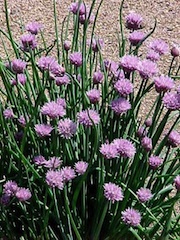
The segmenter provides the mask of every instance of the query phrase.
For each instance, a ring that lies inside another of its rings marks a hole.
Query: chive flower
[[[124,196],[123,195],[121,187],[120,187],[117,185],[113,183],[109,182],[110,183],[105,183],[104,186],[104,194],[105,198],[112,202],[113,204],[116,200],[116,202],[118,201],[122,201]]]
[[[141,215],[139,211],[132,208],[127,208],[126,210],[122,212],[122,221],[127,225],[135,227],[139,225],[141,221]]]

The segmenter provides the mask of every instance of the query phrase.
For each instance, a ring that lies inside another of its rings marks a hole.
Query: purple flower
[[[158,73],[158,68],[156,63],[151,61],[147,59],[142,60],[144,61],[139,61],[138,67],[137,68],[140,75],[143,79],[148,79],[152,77],[156,74]]]
[[[180,47],[179,47],[175,45],[175,46],[172,47],[171,51],[171,55],[174,57],[178,57],[180,54]]]
[[[25,85],[26,81],[26,75],[24,74],[17,74],[17,79],[20,84]]]
[[[5,119],[13,119],[15,117],[12,109],[6,109],[3,111],[3,115]]]
[[[55,187],[56,187],[61,190],[64,188],[64,184],[63,179],[61,172],[56,170],[57,171],[53,170],[49,170],[46,174],[46,182],[49,186],[54,188]]]
[[[175,186],[178,192],[179,190],[180,192],[180,175],[177,175],[174,180]]]
[[[64,85],[68,85],[70,82],[70,80],[68,76],[67,75],[63,75],[65,76],[57,77],[55,79],[56,85],[59,86]]]
[[[113,203],[116,201],[122,201],[124,196],[123,195],[121,187],[120,187],[117,185],[113,183],[109,182],[110,183],[105,183],[104,186],[104,194],[105,198],[106,198]]]
[[[93,37],[92,42],[90,41],[92,40],[88,40],[87,42],[89,46],[91,44],[92,49],[94,52],[98,52],[99,50],[103,48],[104,42],[102,39],[94,39]]]
[[[150,190],[151,189],[144,188],[140,188],[136,193],[138,197],[139,201],[143,203],[151,199],[153,195],[152,194]]]
[[[88,163],[83,161],[79,161],[75,163],[75,171],[79,174],[77,175],[81,175],[85,173],[88,167]]]
[[[155,52],[154,50],[150,49],[147,54],[146,57],[146,59],[148,59],[154,62],[158,61],[160,58],[160,57],[159,53]]]
[[[27,63],[24,61],[20,59],[16,59],[11,62],[11,66],[13,71],[18,74],[19,73],[23,73],[26,67]]]
[[[137,70],[138,65],[140,61],[138,57],[136,56],[130,55],[127,55],[123,56],[120,60],[120,65],[123,69],[125,71],[129,73],[134,71]]]
[[[9,181],[6,182],[3,186],[4,190],[3,188],[3,193],[9,196],[14,196],[18,188],[18,186],[16,182],[14,181],[9,180]]]
[[[50,136],[51,132],[53,129],[53,128],[51,125],[47,124],[36,124],[35,126],[35,130],[38,136],[42,137],[49,136]]]
[[[38,61],[38,66],[42,72],[43,71],[50,70],[50,68],[52,65],[57,64],[57,62],[54,57],[46,56],[42,56]]]
[[[147,134],[147,130],[143,127],[139,127],[138,131],[137,132],[137,136],[140,138],[142,138],[146,136]]]
[[[6,194],[3,194],[1,198],[0,199],[0,203],[3,205],[8,205],[8,204],[10,201],[10,196]]]
[[[26,123],[26,120],[24,116],[22,114],[18,119],[19,124],[23,127],[25,127]]]
[[[173,147],[174,149],[174,147],[178,147],[180,144],[180,133],[178,131],[174,130],[172,130],[168,136],[168,139],[167,140],[169,145]]]
[[[31,22],[29,23],[25,26],[26,30],[32,34],[37,35],[35,34],[39,34],[37,33],[42,29],[42,25],[40,23],[36,22]]]
[[[46,162],[46,159],[41,155],[37,155],[39,156],[35,156],[33,159],[33,160],[36,165],[41,166]]]
[[[132,208],[127,208],[126,210],[122,212],[122,221],[127,225],[134,226],[138,226],[140,224],[141,220],[141,216],[140,212]]]
[[[134,46],[135,46],[141,42],[145,37],[145,33],[140,31],[132,31],[134,32],[130,33],[129,38],[130,43]]]
[[[43,164],[46,168],[55,169],[59,167],[62,163],[62,160],[61,162],[59,157],[51,157],[48,161],[44,161]]]
[[[65,51],[69,51],[71,47],[71,42],[67,40],[65,40],[63,45],[65,50]]]
[[[114,85],[114,87],[122,97],[126,97],[128,95],[133,92],[133,84],[127,79],[121,79],[117,81]]]
[[[95,103],[99,102],[100,98],[100,91],[97,89],[92,89],[86,92],[86,93],[91,103]]]
[[[43,115],[47,115],[48,116],[52,119],[59,117],[63,117],[66,113],[64,108],[63,106],[58,104],[57,102],[53,101],[46,103],[41,107],[41,110],[40,110]]]
[[[150,127],[152,124],[152,118],[148,118],[145,122],[146,127]]]
[[[69,55],[71,56],[69,57],[71,64],[75,65],[76,67],[80,67],[82,64],[82,60],[83,62],[82,57],[82,53],[80,52],[75,52]]]
[[[64,108],[66,108],[66,102],[64,98],[57,98],[56,101],[56,103],[60,105]]]
[[[110,159],[118,157],[118,151],[116,145],[112,143],[108,144],[110,143],[105,143],[101,145],[100,150],[101,154],[105,157],[103,158]]]
[[[122,138],[113,140],[113,144],[116,146],[118,153],[118,155],[119,153],[121,157],[129,158],[133,158],[136,152],[136,150],[134,146],[130,141],[126,139],[120,139]]]
[[[148,161],[149,165],[152,169],[156,169],[163,163],[163,159],[157,156],[151,156]]]
[[[163,98],[163,103],[166,108],[172,111],[175,110],[180,110],[180,93],[168,92],[167,94],[166,92]]]
[[[24,51],[29,51],[30,49],[33,50],[37,47],[37,43],[34,35],[30,34],[25,34],[20,37],[21,43],[21,49]]]
[[[79,112],[77,116],[78,120],[79,123],[84,125],[87,126],[93,126],[94,123],[95,125],[99,124],[100,120],[100,117],[98,113],[94,110],[88,109],[89,110],[84,110],[80,112]]]
[[[29,189],[24,188],[20,187],[16,192],[16,194],[15,194],[19,201],[23,202],[29,200],[30,199],[32,195]]]
[[[104,75],[103,74],[100,70],[93,73],[93,83],[96,84],[102,83]]]
[[[128,100],[124,99],[126,98],[121,98],[120,96],[120,98],[113,100],[110,105],[111,109],[118,115],[125,113],[129,110],[131,109],[131,105]]]
[[[68,138],[74,137],[72,136],[76,133],[77,127],[76,123],[75,123],[71,120],[68,118],[64,119],[63,119],[59,121],[58,126],[58,131],[62,138],[63,138],[70,139]]]
[[[126,26],[128,29],[135,30],[140,29],[142,26],[143,18],[141,17],[142,16],[136,13],[132,12],[130,13],[126,16]]]
[[[158,53],[160,55],[161,55],[165,54],[169,52],[169,49],[168,44],[163,41],[164,40],[158,39],[153,40],[151,43],[150,41],[149,48],[151,49]]]
[[[85,14],[79,15],[79,21],[82,25],[83,24],[88,20],[89,25],[90,24],[94,22],[95,17],[93,13],[91,11],[91,15],[90,13],[90,9],[86,7],[86,11]]]
[[[84,3],[74,2],[73,4],[72,2],[69,8],[69,11],[73,13],[74,14],[78,14],[78,10],[79,11],[79,15],[81,15],[85,14],[86,10],[86,7]]]
[[[142,146],[147,152],[152,150],[152,139],[146,136],[141,139],[141,144]]]
[[[50,75],[52,78],[60,77],[64,76],[65,70],[66,69],[59,64],[58,63],[56,60],[54,63],[53,61],[52,65],[51,63],[49,67]]]
[[[158,93],[162,92],[166,92],[170,90],[175,87],[174,81],[173,79],[167,76],[162,76],[164,75],[157,77],[154,79],[155,87],[155,88]]]
[[[75,178],[76,176],[74,169],[68,166],[65,167],[64,167],[60,170],[63,180],[63,181],[67,182]]]

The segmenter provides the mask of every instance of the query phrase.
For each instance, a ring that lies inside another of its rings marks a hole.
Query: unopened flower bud
[[[174,46],[171,50],[171,55],[174,57],[178,57],[180,54],[180,49]]]

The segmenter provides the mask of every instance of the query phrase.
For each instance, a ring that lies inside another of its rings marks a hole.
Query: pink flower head
[[[178,192],[179,190],[180,192],[180,175],[177,175],[174,180],[175,186]]]
[[[121,138],[119,139],[115,139],[113,142],[114,145],[116,146],[118,154],[122,157],[127,158],[133,158],[136,152],[136,150],[134,146],[131,142],[132,141],[130,141],[126,139],[121,139]]]
[[[70,9],[68,10],[74,14],[78,14],[79,11],[79,15],[81,15],[85,14],[86,10],[86,7],[84,3],[74,2],[72,3],[71,4],[69,8]]]
[[[110,143],[105,143],[101,145],[100,150],[101,154],[105,157],[103,158],[110,159],[118,157],[118,151],[116,145],[112,143],[108,144]]]
[[[92,44],[91,45],[92,49],[94,52],[98,52],[99,50],[103,48],[104,44],[104,41],[101,39],[97,39],[93,38],[92,41],[90,40],[87,41],[88,45]]]
[[[3,115],[5,119],[13,119],[15,116],[13,112],[13,110],[8,108],[9,109],[5,109],[3,112]]]
[[[75,170],[78,174],[79,175],[83,175],[86,171],[88,167],[88,163],[83,161],[79,161],[75,163]]]
[[[114,87],[122,97],[125,97],[133,92],[133,84],[127,79],[122,79],[118,80],[116,83],[115,81]]]
[[[82,25],[83,24],[88,20],[89,25],[90,24],[94,22],[95,17],[93,13],[91,12],[90,14],[90,10],[87,6],[86,9],[85,14],[79,15],[79,21]]]
[[[46,182],[49,186],[53,188],[56,187],[61,190],[64,188],[64,184],[63,179],[61,172],[62,171],[53,170],[49,170],[46,174]]]
[[[17,79],[20,84],[25,85],[26,81],[26,75],[24,74],[17,74]]]
[[[112,202],[113,204],[116,201],[122,201],[124,196],[123,195],[121,187],[120,187],[117,185],[113,183],[109,182],[110,183],[105,183],[104,186],[104,194],[105,198]]]
[[[64,41],[64,46],[63,44],[65,51],[69,51],[71,47],[71,42],[67,40]]]
[[[126,98],[121,98],[120,96],[120,98],[113,100],[110,105],[111,109],[118,115],[125,113],[129,110],[131,109],[131,105],[128,100],[124,99]]]
[[[42,25],[40,23],[36,22],[31,22],[29,23],[25,26],[26,30],[32,34],[37,35],[35,34],[39,34],[37,33],[42,29]]]
[[[80,52],[75,52],[69,55],[71,56],[69,57],[71,64],[75,65],[76,67],[80,67],[82,64],[82,60],[83,62],[82,57],[82,53]]]
[[[142,60],[144,61],[139,61],[138,67],[138,71],[140,75],[143,79],[148,79],[152,77],[158,73],[158,68],[156,63],[151,61],[147,59]]]
[[[37,47],[37,43],[34,35],[30,34],[25,34],[20,37],[21,43],[21,48],[23,51],[27,51],[27,53],[30,49],[33,50]]]
[[[122,212],[122,220],[125,224],[130,226],[134,226],[134,227],[139,225],[141,221],[141,214],[139,213],[140,212],[132,208],[127,208],[126,210]]]
[[[172,130],[168,136],[168,139],[167,140],[169,145],[173,147],[178,147],[180,144],[180,133],[178,131],[174,130]]]
[[[147,130],[143,127],[139,127],[138,131],[137,132],[137,136],[140,138],[142,138],[146,136],[147,134]]]
[[[141,144],[144,149],[148,152],[152,150],[152,139],[146,136],[141,139]]]
[[[48,161],[44,161],[43,165],[47,168],[54,169],[58,168],[62,163],[62,160],[61,162],[59,157],[51,157]]]
[[[51,63],[49,67],[50,75],[52,78],[60,77],[64,76],[65,70],[65,68],[59,64],[58,63],[56,60],[54,63],[53,61],[52,65]]]
[[[37,64],[41,71],[43,71],[50,70],[51,66],[54,66],[52,65],[57,64],[57,62],[55,58],[50,56],[42,56],[38,61],[38,62]]]
[[[70,82],[70,80],[68,76],[67,75],[63,75],[65,76],[57,77],[55,79],[56,85],[59,86],[64,85],[68,85]]]
[[[141,42],[145,37],[145,33],[140,31],[132,31],[134,32],[130,33],[129,38],[130,43],[134,46],[135,46]]]
[[[158,61],[160,58],[160,57],[159,53],[155,52],[154,50],[150,49],[147,54],[146,57],[146,59],[148,59],[154,62]]]
[[[153,196],[150,190],[151,189],[144,188],[140,188],[136,193],[138,197],[139,201],[143,203],[150,200],[152,197]]]
[[[77,127],[76,123],[75,123],[71,120],[68,118],[64,119],[63,119],[59,121],[58,126],[58,131],[62,138],[63,138],[70,139],[68,138],[74,137],[72,136],[76,133]]]
[[[74,169],[68,166],[66,166],[62,168],[61,171],[60,170],[63,180],[63,181],[67,182],[75,178],[76,176]]]
[[[48,116],[52,119],[59,117],[63,117],[65,114],[65,108],[64,110],[63,106],[59,105],[57,102],[53,101],[46,103],[41,107],[41,110],[40,110],[43,115],[47,115]]]
[[[30,199],[32,195],[29,189],[24,188],[20,187],[21,188],[17,188],[19,189],[17,190],[15,195],[18,199],[18,200],[22,202],[26,201]]]
[[[129,73],[134,71],[138,69],[137,68],[139,64],[140,61],[138,57],[136,56],[130,55],[127,55],[123,56],[120,60],[120,65],[123,69],[125,71]]]
[[[135,30],[140,29],[142,26],[143,19],[141,15],[133,12],[129,13],[126,17],[126,26],[128,29]]]
[[[26,123],[26,120],[24,116],[22,114],[18,119],[18,123],[23,127],[25,127]]]
[[[19,73],[23,73],[26,67],[27,63],[24,61],[20,59],[16,59],[11,62],[11,66],[13,71],[18,74]]]
[[[150,41],[149,48],[151,49],[158,53],[160,55],[161,55],[165,54],[169,52],[169,47],[167,43],[160,39],[157,39],[153,40],[151,43]]]
[[[156,169],[163,163],[163,159],[157,156],[151,156],[148,161],[149,165],[152,169]]]
[[[46,160],[42,155],[38,155],[39,156],[35,156],[33,159],[33,160],[36,165],[40,166],[45,165],[43,164],[47,161]]]
[[[18,186],[16,182],[14,181],[9,180],[9,181],[6,182],[3,186],[4,190],[3,188],[3,193],[9,196],[14,196],[15,195],[18,188]]]
[[[98,113],[94,110],[88,109],[89,110],[84,110],[80,112],[79,112],[77,116],[78,120],[79,123],[89,127],[89,126],[93,126],[94,123],[95,125],[99,124],[100,120],[100,117]]]
[[[60,105],[64,108],[66,108],[66,102],[64,98],[57,98],[56,101],[56,103]]]
[[[171,50],[171,55],[174,57],[178,57],[180,54],[180,47],[175,45],[174,45]]]
[[[35,130],[38,136],[42,137],[49,136],[50,136],[51,132],[53,129],[53,128],[51,125],[47,124],[36,124],[35,126]]]
[[[146,127],[150,127],[152,124],[152,118],[148,118],[145,122]]]
[[[102,83],[104,75],[103,74],[100,70],[93,73],[93,83],[96,84]]]
[[[97,89],[92,89],[86,92],[86,93],[91,103],[95,103],[99,102],[100,98],[100,91]]]
[[[163,103],[166,108],[172,111],[175,110],[180,110],[180,93],[168,92],[166,93],[165,94],[163,98]]]
[[[174,81],[173,79],[167,76],[162,76],[164,75],[157,77],[154,79],[155,87],[155,88],[158,93],[162,92],[166,92],[170,90],[175,87]]]

